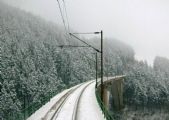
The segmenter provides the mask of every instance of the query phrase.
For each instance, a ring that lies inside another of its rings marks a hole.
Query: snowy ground
[[[79,106],[78,107],[78,116],[77,114],[78,120],[105,120],[100,108],[97,102],[95,94],[95,82],[94,82],[88,86],[85,90],[81,97]],[[77,89],[69,96],[60,112],[57,116],[56,120],[70,120],[72,119],[72,115],[74,107],[76,102],[75,102],[81,91],[85,86],[91,82],[91,81],[84,84]],[[42,107],[37,111],[30,117],[26,120],[41,120],[44,116],[56,102],[56,101],[68,91],[70,90],[68,89],[66,90],[52,98],[50,102],[49,102],[45,105]],[[75,87],[69,89],[71,89],[77,87],[76,85]]]
[[[92,83],[92,84],[88,86],[88,87],[84,92],[81,99],[80,103],[80,107],[78,113],[78,120],[106,120],[103,116],[103,114],[102,114],[97,102],[95,94],[95,83]]]
[[[38,110],[27,119],[28,120],[41,120],[44,116],[52,107],[56,102],[56,100],[57,102],[59,98],[60,98],[67,92],[71,89],[76,88],[74,87],[80,86],[78,85],[76,86],[75,86],[69,89],[67,89],[60,93],[54,97],[47,103]]]
[[[54,116],[54,120],[56,119],[57,120],[72,120],[72,117],[74,110],[76,102],[77,99],[83,88],[88,84],[90,83],[86,83],[84,84],[78,88],[75,92],[74,91],[66,101],[62,108],[56,116],[55,118]]]

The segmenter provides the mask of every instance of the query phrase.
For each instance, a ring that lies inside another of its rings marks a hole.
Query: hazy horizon
[[[169,7],[169,1],[165,0],[136,0],[138,1],[130,0],[120,0],[116,1],[108,0],[91,0],[93,1],[86,0],[82,1],[78,0],[65,0],[67,8],[69,21],[71,29],[80,32],[88,32],[104,30],[104,37],[109,37],[117,39],[122,41],[132,46],[135,51],[137,59],[142,60],[146,60],[152,65],[154,57],[157,56],[161,56],[169,58],[168,49],[169,51],[169,43],[167,39],[169,38]],[[62,25],[61,17],[59,12],[57,0],[52,0],[48,1],[44,0],[17,0],[13,1],[9,0],[4,0],[14,6],[15,6],[25,10],[31,12],[57,24]]]

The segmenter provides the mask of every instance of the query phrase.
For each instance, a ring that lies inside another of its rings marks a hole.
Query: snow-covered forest
[[[70,48],[62,49],[56,46],[70,43],[66,39],[63,29],[51,23],[45,22],[41,18],[33,16],[30,14],[17,9],[6,5],[2,3],[0,3],[0,63],[0,119],[4,119],[10,115],[8,114],[15,114],[33,104],[37,104],[43,102],[43,99],[53,92],[57,93],[64,89],[84,81],[91,79],[95,75],[94,69],[90,69],[94,66],[85,56],[87,56],[86,51],[82,48],[75,49]],[[94,55],[90,54],[89,57]],[[75,44],[72,41],[71,44]]]
[[[61,91],[72,86],[90,79],[95,79],[95,60],[94,51],[89,48],[63,48],[58,45],[83,45],[83,44],[72,38],[66,35],[63,28],[50,22],[45,21],[41,18],[4,4],[0,2],[0,119],[6,120],[12,114],[17,114],[29,106],[36,104],[43,103],[45,98],[54,93],[56,94]],[[132,106],[135,110],[140,109],[144,110],[145,108],[150,110],[154,109],[165,110],[169,107],[169,61],[167,58],[159,57],[155,58],[153,67],[149,66],[145,61],[137,61],[134,57],[134,50],[128,45],[117,40],[111,39],[104,39],[104,76],[111,76],[124,74],[127,76],[124,82],[125,86],[124,90],[125,102],[128,106]],[[89,39],[91,40],[85,39],[91,44],[95,46],[99,49],[99,45],[98,38]]]
[[[140,62],[135,60],[133,63],[128,66],[128,70],[126,73],[127,76],[124,82],[125,86],[124,87],[124,95],[125,109],[119,112],[117,112],[113,113],[113,116],[118,120],[134,119],[141,120],[168,120],[169,118],[168,110],[169,104],[169,68],[168,70],[169,64],[169,59],[162,57],[157,56],[154,61],[153,67],[149,66],[148,66],[146,61],[140,61]]]

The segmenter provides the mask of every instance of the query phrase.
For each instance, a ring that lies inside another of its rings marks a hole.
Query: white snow
[[[88,86],[85,90],[81,97],[80,102],[78,109],[78,120],[105,120],[104,115],[103,115],[99,106],[96,99],[95,92],[95,82],[94,82]],[[70,120],[72,119],[72,115],[73,111],[76,101],[77,98],[81,92],[81,91],[85,86],[91,82],[92,81],[88,82],[87,82],[81,86],[77,89],[70,95],[63,106],[63,107],[60,111],[60,112],[57,117],[56,120]],[[57,101],[60,97],[64,95],[69,89],[67,89],[68,90],[66,90],[52,98],[50,102],[43,106],[31,116],[26,120],[41,120],[44,116]],[[71,87],[73,88],[69,88],[72,89],[75,87]]]
[[[80,104],[79,110],[78,113],[78,120],[107,120],[103,117],[105,116],[103,115],[98,103],[95,95],[95,82],[93,83],[87,87],[87,88],[84,92],[81,99]]]
[[[47,113],[58,100],[60,98],[67,92],[71,89],[76,88],[74,87],[80,86],[78,85],[76,86],[75,86],[69,89],[67,89],[62,92],[58,94],[54,97],[47,103],[44,105],[38,110],[27,119],[28,120],[41,120]]]
[[[81,86],[76,90],[72,93],[66,101],[66,102],[63,106],[63,107],[57,116],[58,117],[53,117],[57,120],[72,120],[72,117],[74,110],[77,99],[83,88],[88,84],[90,83],[88,82],[86,83]]]

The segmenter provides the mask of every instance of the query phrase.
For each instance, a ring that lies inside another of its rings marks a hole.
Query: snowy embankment
[[[96,99],[95,92],[95,82],[88,84],[92,81],[84,83],[85,84],[80,85],[75,86],[69,89],[65,90],[51,99],[50,101],[43,106],[28,118],[27,120],[42,120],[44,117],[51,109],[62,96],[70,90],[75,88],[78,87],[72,94],[70,94],[62,108],[59,112],[59,114],[57,118],[55,119],[64,120],[68,120],[72,118],[72,112],[76,103],[77,102],[75,102],[77,98],[81,92],[83,88],[84,90],[85,86],[87,86],[83,93],[82,93],[78,107],[77,115],[77,119],[80,120],[104,120],[104,117],[98,104]],[[77,86],[81,86],[79,87]],[[68,114],[69,112],[70,114]]]
[[[71,89],[72,89],[79,86],[80,85],[77,85],[73,87],[65,90],[60,93],[54,97],[47,103],[44,105],[38,110],[27,119],[28,120],[41,120],[48,112],[60,98]]]

